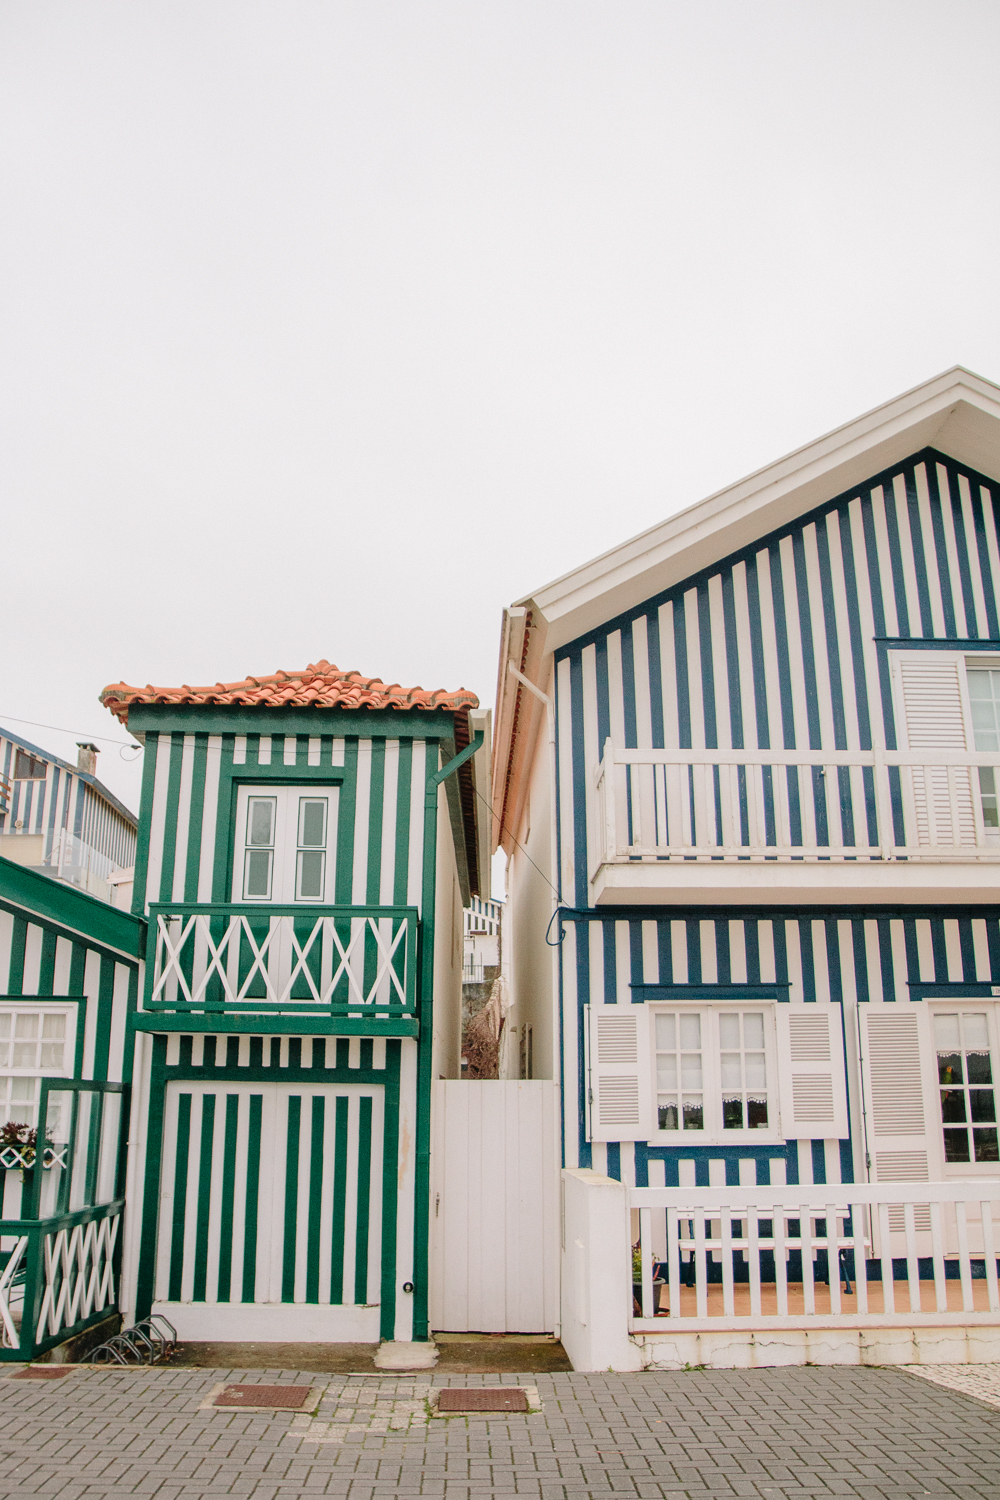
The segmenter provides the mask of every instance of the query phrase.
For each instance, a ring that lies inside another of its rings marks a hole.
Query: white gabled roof
[[[669,518],[518,601],[532,610],[535,624],[547,623],[547,649],[553,650],[849,488],[929,445],[1000,481],[1000,387],[957,366]]]
[[[947,371],[722,490],[525,596],[505,615],[498,686],[494,751],[494,815],[510,824],[518,800],[516,788],[529,737],[537,732],[537,713],[508,670],[508,662],[545,687],[553,651],[929,445],[1000,483],[1000,387],[958,365]]]

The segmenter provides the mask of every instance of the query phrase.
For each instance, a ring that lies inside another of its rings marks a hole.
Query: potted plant
[[[641,1242],[637,1241],[632,1247],[632,1272],[634,1307],[636,1316],[642,1316],[642,1269]],[[653,1316],[658,1315],[660,1308],[660,1302],[661,1288],[664,1283],[663,1279],[656,1276],[657,1265],[654,1261],[653,1268],[654,1274],[652,1283],[653,1301]]]

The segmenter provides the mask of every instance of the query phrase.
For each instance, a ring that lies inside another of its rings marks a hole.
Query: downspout
[[[440,786],[483,746],[483,731],[477,731],[468,746],[427,778],[425,790],[422,904],[419,937],[420,997],[417,1078],[413,1277],[414,1284],[413,1340],[419,1342],[428,1340],[428,1301],[430,1134],[433,1032],[433,997],[438,793]]]

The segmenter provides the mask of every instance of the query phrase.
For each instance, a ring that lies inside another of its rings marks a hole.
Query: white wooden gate
[[[433,1331],[553,1332],[559,1318],[559,1226],[557,1114],[555,1086],[551,1081],[457,1081],[434,1082],[432,1101],[430,1312]]]

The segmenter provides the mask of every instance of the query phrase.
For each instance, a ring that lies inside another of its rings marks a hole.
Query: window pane
[[[966,1122],[965,1092],[961,1089],[954,1089],[941,1092],[942,1119],[944,1123],[951,1123]]]
[[[766,1086],[766,1077],[765,1056],[764,1052],[758,1053],[748,1052],[745,1057],[745,1079],[747,1088],[762,1089]]]
[[[948,1129],[944,1130],[945,1158],[947,1162],[964,1163],[970,1160],[969,1152],[968,1131],[964,1129]]]
[[[61,1070],[63,1066],[64,1052],[64,1043],[60,1042],[47,1043],[43,1042],[41,1048],[40,1066],[44,1068],[57,1069]],[[992,1118],[992,1116],[984,1116],[981,1118]]]
[[[995,1122],[996,1118],[994,1091],[990,1089],[970,1089],[969,1093],[970,1105],[970,1117],[973,1122]]]
[[[752,1129],[759,1128],[767,1128],[768,1122],[767,1102],[765,1097],[754,1098],[750,1097],[747,1102],[748,1127]]]
[[[992,1083],[990,1056],[988,1052],[969,1053],[966,1058],[966,1067],[969,1084],[988,1084]]]
[[[655,1020],[656,1046],[658,1050],[674,1050],[676,1046],[676,1023],[674,1015],[666,1014],[657,1014]]]
[[[963,1074],[961,1058],[958,1053],[938,1053],[938,1060],[939,1082],[946,1085],[956,1085],[963,1083]]]
[[[764,1036],[763,1015],[758,1013],[744,1014],[744,1048],[749,1049],[757,1049],[762,1050],[764,1046]]]
[[[37,1043],[15,1043],[13,1048],[12,1067],[26,1069],[37,1067]]]
[[[964,1035],[964,1045],[967,1050],[980,1049],[988,1049],[989,1043],[986,1013],[967,1013],[962,1015],[962,1028]]]
[[[938,1050],[947,1052],[956,1051],[960,1045],[959,1022],[957,1014],[939,1013],[934,1016],[935,1042]]]
[[[658,1124],[660,1130],[678,1130],[679,1124],[677,1100],[673,1099],[668,1101],[660,1100],[658,1107]]]
[[[677,1064],[676,1056],[667,1054],[657,1058],[657,1081],[659,1090],[673,1090],[678,1087]]]
[[[700,1050],[701,1044],[700,1015],[696,1014],[682,1014],[679,1018],[680,1046],[684,1049],[695,1049]]]
[[[257,846],[273,845],[273,830],[275,803],[274,799],[251,799],[249,806],[247,844]]]
[[[66,1018],[64,1014],[47,1014],[43,1015],[42,1032],[43,1037],[49,1039],[64,1038],[66,1034]]]
[[[300,799],[299,810],[299,829],[298,842],[301,847],[326,848],[326,827],[327,799]]]
[[[721,1053],[721,1081],[723,1089],[742,1089],[742,1074],[740,1053]]]
[[[9,1038],[11,1034],[12,1020],[12,1016],[8,1013],[0,1015],[0,1038]]]
[[[682,1086],[687,1089],[700,1089],[702,1085],[702,1061],[701,1054],[681,1053],[681,1066]]]
[[[739,1014],[723,1013],[719,1017],[720,1037],[720,1043],[723,1049],[739,1049],[741,1045]]]
[[[743,1105],[741,1095],[734,1098],[723,1098],[723,1129],[743,1129]]]
[[[24,1103],[35,1100],[38,1080],[31,1078],[17,1078],[11,1080],[11,1100],[15,1103]]]
[[[0,1042],[0,1068],[4,1068],[9,1067],[10,1045],[6,1042]]]
[[[246,854],[245,869],[244,896],[252,898],[268,898],[270,891],[270,879],[272,854],[270,850],[248,850]]]
[[[998,1151],[998,1142],[997,1129],[974,1129],[973,1134],[974,1138],[975,1160],[979,1162],[997,1162],[1000,1158],[1000,1151]]]
[[[321,900],[324,892],[325,860],[325,851],[306,850],[297,852],[297,883],[296,894],[298,899],[307,900]]]
[[[39,1018],[37,1014],[18,1014],[15,1019],[14,1034],[16,1038],[26,1039],[31,1038],[37,1038],[39,1027]]]
[[[703,1130],[703,1106],[701,1098],[692,1098],[684,1097],[683,1102],[683,1124],[685,1130]]]

